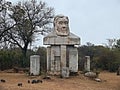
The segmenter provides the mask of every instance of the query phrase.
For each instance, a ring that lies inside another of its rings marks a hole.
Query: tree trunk
[[[22,58],[21,63],[21,67],[26,67],[25,62],[27,59],[27,54],[26,56],[27,50],[28,49],[22,49]]]

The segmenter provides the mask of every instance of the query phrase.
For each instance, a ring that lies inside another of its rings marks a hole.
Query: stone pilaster
[[[64,67],[66,67],[66,45],[61,45],[61,68]]]
[[[51,47],[47,47],[47,71],[50,71],[51,69],[50,70],[51,66]]]
[[[69,68],[71,72],[78,72],[78,52],[76,47],[72,47],[70,48],[69,49]]]
[[[90,69],[90,56],[85,56],[85,61],[84,65],[85,71],[88,71],[89,73]]]
[[[30,74],[33,75],[39,75],[40,73],[40,56],[38,55],[34,55],[30,56]]]
[[[54,67],[55,63],[54,65],[55,62],[54,60],[56,59],[54,59],[55,53],[54,48],[52,46],[51,49],[51,70],[54,74],[54,69],[55,65]]]

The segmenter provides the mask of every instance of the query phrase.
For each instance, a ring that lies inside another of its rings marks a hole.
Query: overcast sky
[[[107,43],[107,40],[105,39],[114,39],[112,38],[119,39],[120,37],[120,0],[41,0],[44,1],[51,7],[54,7],[56,16],[58,14],[62,14],[68,16],[70,21],[69,28],[70,26],[70,31],[75,34],[81,38],[81,45],[85,45],[87,43],[85,42],[90,42],[96,45],[100,45],[104,43]],[[8,0],[11,1],[18,1],[16,0]]]

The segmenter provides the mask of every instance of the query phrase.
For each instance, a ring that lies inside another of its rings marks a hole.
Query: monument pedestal
[[[33,55],[31,56],[30,57],[30,75],[39,75],[40,73],[40,56],[38,55]]]
[[[85,71],[90,72],[90,56],[85,56],[85,58],[84,67]]]

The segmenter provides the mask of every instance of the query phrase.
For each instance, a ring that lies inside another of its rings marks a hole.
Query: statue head
[[[61,36],[65,36],[69,35],[70,31],[69,30],[69,20],[67,16],[59,15],[57,15],[54,19],[54,29],[57,35]]]

